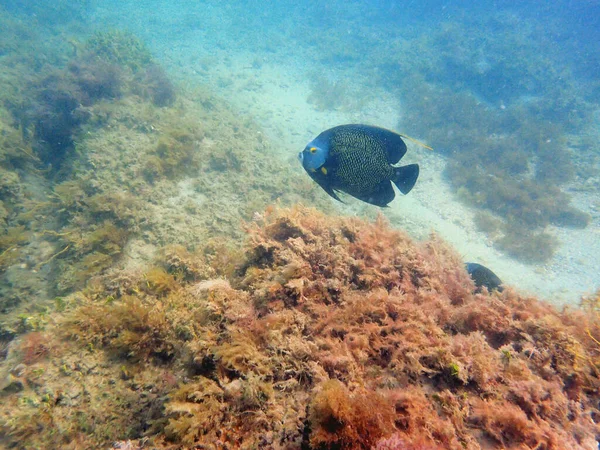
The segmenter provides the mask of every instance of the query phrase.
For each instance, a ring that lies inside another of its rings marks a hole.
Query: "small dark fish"
[[[419,174],[419,166],[415,164],[398,167],[391,165],[398,163],[408,149],[400,134],[382,128],[365,125],[353,124],[338,126],[324,131],[311,141],[299,155],[299,159],[310,177],[322,187],[330,196],[339,201],[336,191],[343,191],[363,201],[377,206],[384,207],[395,198],[395,193],[390,181],[394,182],[403,194],[408,194],[415,184]]]
[[[476,286],[476,292],[481,292],[481,288],[485,286],[490,293],[493,290],[503,291],[502,281],[500,279],[496,274],[486,267],[480,264],[467,262],[465,265],[467,271],[473,280]]]

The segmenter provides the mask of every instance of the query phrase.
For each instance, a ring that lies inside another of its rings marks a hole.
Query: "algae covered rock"
[[[590,311],[559,311],[544,302],[520,295],[508,286],[501,292],[474,292],[474,285],[457,253],[434,235],[426,242],[416,242],[400,231],[391,229],[382,218],[371,224],[354,218],[332,218],[301,206],[291,209],[269,209],[246,226],[247,237],[242,252],[222,250],[219,260],[201,248],[192,253],[180,247],[169,247],[160,255],[157,267],[144,272],[110,272],[92,286],[64,301],[43,333],[26,335],[9,364],[24,364],[22,391],[3,393],[7,411],[0,419],[0,431],[10,442],[79,444],[89,446],[109,446],[115,438],[160,448],[209,446],[218,441],[229,447],[250,448],[365,449],[413,448],[478,449],[483,445],[557,448],[594,448],[598,426],[589,419],[598,413],[600,323],[595,300],[585,303]],[[58,438],[53,432],[57,423],[66,431]],[[99,422],[79,421],[93,414]]]

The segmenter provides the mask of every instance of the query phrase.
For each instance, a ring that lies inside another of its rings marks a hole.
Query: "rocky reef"
[[[46,34],[24,33],[24,25],[6,15],[1,24],[24,39],[2,37],[0,44],[6,54],[0,66],[0,75],[8,87],[0,95],[0,312],[0,340],[37,327],[24,318],[46,310],[50,298],[70,294],[114,265],[138,264],[151,260],[153,251],[168,244],[185,244],[188,249],[223,236],[241,236],[239,225],[278,197],[282,202],[314,197],[317,190],[297,173],[283,165],[251,119],[235,112],[206,88],[189,88],[182,96],[161,66],[152,57],[145,45],[130,33],[118,31],[98,32],[80,41],[72,39],[67,49],[44,40]],[[245,193],[250,188],[255,194],[250,201]],[[45,65],[37,60],[45,53]],[[287,181],[296,179],[291,187]]]
[[[245,246],[238,250],[221,250],[217,259],[210,248],[189,252],[179,245],[165,248],[153,269],[142,272],[114,270],[57,304],[38,331],[24,335],[8,345],[2,365],[0,436],[11,448],[98,448],[113,445],[131,448],[410,449],[545,448],[597,448],[600,389],[600,325],[597,296],[586,300],[582,309],[557,309],[507,288],[502,293],[476,292],[459,256],[436,236],[418,244],[401,231],[391,229],[382,218],[371,224],[358,219],[329,217],[303,206],[290,209],[269,208],[246,226]]]
[[[600,386],[600,292],[582,300],[581,308],[560,310],[508,287],[502,292],[476,292],[459,256],[437,236],[418,243],[380,218],[376,222],[334,217],[335,208],[306,177],[287,162],[251,118],[234,110],[206,87],[175,85],[140,40],[126,32],[108,31],[67,39],[1,14],[0,75],[5,88],[0,94],[0,421],[1,448],[169,448],[362,449],[597,448]],[[498,181],[496,194],[516,196],[525,207],[504,211],[511,217],[525,218],[542,240],[548,223],[583,225],[587,218],[570,208],[559,190],[549,190],[566,209],[559,211],[529,183],[514,192]],[[312,102],[321,109],[350,108],[360,104],[361,96],[341,105],[319,91],[355,92],[326,78],[314,78]],[[485,173],[475,172],[465,189],[456,192],[473,202],[491,206],[505,202],[477,189]],[[494,142],[493,148],[504,156],[502,171],[514,171],[532,154]],[[459,147],[475,151],[469,140],[492,146],[487,130],[476,136],[470,122],[455,128]],[[480,216],[480,226],[510,237],[496,216]],[[469,160],[465,151],[447,171],[458,180]],[[540,166],[539,178],[557,182],[551,165]],[[439,131],[440,141],[446,130],[433,115],[423,125]],[[470,98],[463,93],[447,101],[469,109]],[[424,110],[428,103],[421,89],[410,102]],[[539,242],[526,235],[513,240],[540,249]],[[542,131],[522,142],[545,145]],[[420,88],[438,91],[441,80],[431,81]],[[297,205],[300,200],[317,206],[322,213]],[[496,112],[480,122],[496,126]],[[352,60],[354,56],[339,54],[330,60]],[[511,109],[513,126],[522,117]],[[577,171],[566,158],[562,167]],[[535,121],[522,129],[540,129]],[[57,2],[57,15],[68,5]],[[511,137],[523,132],[513,127]]]

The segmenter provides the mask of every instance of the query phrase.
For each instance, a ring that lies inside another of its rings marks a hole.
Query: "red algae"
[[[116,402],[126,389],[128,398],[152,393],[151,418],[116,407],[111,415],[130,425],[128,434],[110,435],[99,426],[82,434],[59,410],[74,401],[66,399],[44,410],[66,430],[60,445],[109,445],[117,437],[133,448],[143,444],[155,448],[367,449],[394,450],[507,448],[592,449],[598,448],[600,337],[598,302],[585,301],[582,309],[562,311],[507,287],[503,292],[477,293],[457,253],[435,235],[422,244],[389,227],[381,217],[373,224],[356,219],[328,217],[309,208],[271,209],[247,227],[248,239],[244,252],[220,256],[218,269],[181,250],[166,252],[162,267],[131,278],[120,276],[79,295],[64,319],[56,319],[63,329],[60,345],[48,342],[53,358],[93,346],[95,352],[109,355],[94,373],[95,378],[121,372],[105,402]],[[24,419],[33,413],[22,409],[0,428],[2,435],[33,438]],[[24,383],[33,393],[47,391],[50,381],[40,375],[35,383]],[[34,346],[31,361],[38,367],[49,363]],[[127,289],[115,289],[115,279],[127,279]],[[37,437],[51,432],[40,419]],[[75,412],[85,414],[85,404]]]

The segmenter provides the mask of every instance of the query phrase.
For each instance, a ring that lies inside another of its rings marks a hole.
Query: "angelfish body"
[[[496,290],[502,292],[504,288],[501,279],[490,269],[478,263],[466,262],[464,266],[476,285],[476,292],[481,292],[482,288],[486,287],[489,292]]]
[[[392,166],[399,162],[408,149],[399,134],[386,129],[365,125],[353,124],[338,126],[325,131],[312,140],[298,156],[310,177],[321,186],[330,196],[341,201],[335,191],[342,191],[370,204],[383,207],[393,200],[395,196],[392,181],[404,195],[414,187],[419,174],[419,166],[415,164],[399,167]]]

